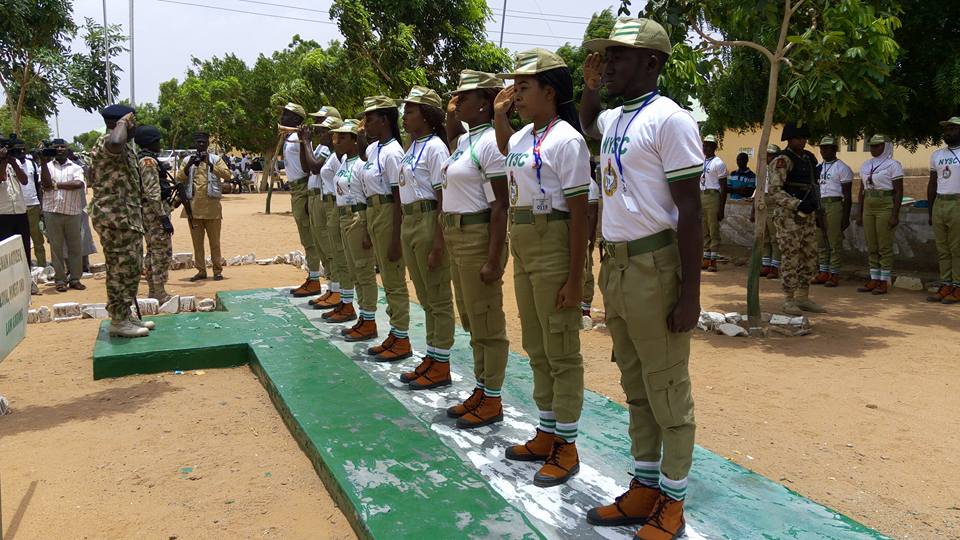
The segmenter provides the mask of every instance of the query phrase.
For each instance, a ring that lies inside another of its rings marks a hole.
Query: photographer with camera
[[[42,225],[42,208],[40,196],[41,191],[40,184],[40,170],[39,159],[27,153],[25,141],[12,134],[10,140],[10,154],[16,159],[27,176],[28,180],[27,184],[22,187],[23,197],[26,205],[32,246],[35,258],[35,266],[45,267],[47,263]],[[28,259],[31,253],[27,253]]]
[[[24,246],[25,254],[29,257],[31,242],[27,208],[22,192],[23,188],[28,182],[28,177],[18,161],[11,153],[11,141],[4,139],[0,139],[0,241],[15,235],[20,235]]]
[[[163,193],[165,185],[169,185],[167,167],[157,159],[161,148],[161,133],[155,126],[146,125],[138,127],[134,140],[141,150],[138,154],[138,162],[143,188],[143,217],[147,253],[144,261],[150,297],[156,299],[162,304],[171,298],[165,289],[173,254],[172,239],[174,228],[170,219],[170,208],[166,202],[170,195]]]
[[[82,269],[82,214],[84,206],[83,192],[86,188],[83,169],[75,163],[68,159],[67,144],[63,139],[55,139],[41,154],[41,185],[43,189],[44,224],[51,248],[56,288],[57,292],[65,292],[68,288],[83,291],[86,287],[81,283]]]

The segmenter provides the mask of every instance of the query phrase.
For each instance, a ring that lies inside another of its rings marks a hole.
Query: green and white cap
[[[459,84],[455,90],[449,93],[451,95],[478,89],[494,89],[501,90],[504,86],[502,80],[493,74],[484,72],[466,69],[461,72]]]
[[[509,73],[498,74],[497,77],[503,79],[514,79],[518,76],[526,76],[535,75],[540,73],[567,66],[563,59],[555,53],[545,49],[539,48],[535,48],[530,50],[521,52],[515,55],[515,67],[513,72]]]
[[[704,137],[703,138],[703,142],[706,143],[712,143],[716,144],[718,142],[716,137],[713,135],[708,135]]]
[[[284,110],[290,111],[296,114],[305,119],[307,116],[305,109],[300,105],[295,103],[289,102],[284,106]]]
[[[818,146],[839,146],[836,138],[832,136],[825,136],[819,141]]]
[[[940,125],[946,127],[944,126],[953,125],[960,125],[960,116],[956,116],[952,117],[947,120],[939,122]]]
[[[402,100],[403,102],[412,103],[443,109],[442,101],[436,91],[423,86],[413,86],[410,91],[407,97]]]
[[[868,141],[868,145],[872,146],[880,144],[885,144],[890,142],[890,139],[886,135],[878,134],[872,136]]]
[[[339,117],[331,116],[327,116],[320,125],[320,127],[329,129],[334,130],[341,127],[344,123]]]
[[[645,48],[662,52],[669,55],[673,52],[669,37],[663,26],[651,19],[627,17],[618,17],[608,39],[592,39],[584,43],[584,47],[597,52],[603,52],[609,47]]]
[[[375,96],[370,96],[365,98],[363,103],[364,113],[382,109],[396,108],[397,104],[395,100],[386,96],[380,95]]]
[[[320,107],[320,109],[314,113],[310,113],[310,115],[319,118],[334,117],[339,119],[343,119],[341,115],[337,109],[331,106],[325,106]]]
[[[333,133],[350,133],[356,135],[359,133],[359,121],[354,119],[347,119],[338,127],[330,129]]]
[[[770,154],[774,154],[782,152],[781,151],[781,149],[778,145],[770,143],[772,144],[768,144],[767,149],[767,153]]]

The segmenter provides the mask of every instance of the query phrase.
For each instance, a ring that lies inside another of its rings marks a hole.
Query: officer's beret
[[[52,140],[51,145],[54,146],[65,146],[68,144],[67,143],[64,139],[60,138],[56,138]]]
[[[134,139],[137,145],[145,147],[153,144],[161,139],[161,133],[156,127],[149,125],[144,125],[137,128]]]
[[[784,126],[781,141],[788,141],[789,139],[800,138],[810,138],[810,133],[809,128],[805,125],[798,126],[796,123],[789,123]]]
[[[207,141],[209,140],[210,136],[208,132],[204,132],[200,131],[202,132],[196,132],[193,136],[193,140],[196,141],[202,140]]]
[[[101,115],[105,121],[116,121],[130,113],[135,113],[135,109],[129,106],[120,104],[112,104],[101,110]]]

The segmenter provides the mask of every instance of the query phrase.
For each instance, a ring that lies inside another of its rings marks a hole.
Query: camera
[[[41,156],[44,157],[51,158],[56,156],[57,154],[57,149],[52,147],[44,147],[41,151]]]

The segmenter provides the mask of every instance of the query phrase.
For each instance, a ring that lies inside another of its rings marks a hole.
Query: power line
[[[530,11],[508,9],[506,12],[508,16],[518,14],[537,15],[543,17],[547,16],[552,17],[559,17],[575,19],[586,21],[590,21],[593,17],[589,17],[550,13],[545,13]],[[495,13],[502,13],[503,9],[491,8],[491,11]]]
[[[582,40],[582,37],[569,37],[526,33],[512,32],[503,32],[504,34],[528,37],[536,37],[557,39],[566,40],[574,40],[578,41]],[[487,29],[487,33],[492,33],[499,32],[499,30]]]
[[[173,0],[155,0],[158,2],[188,6],[199,7],[221,11],[248,14],[281,19],[336,25],[336,23],[331,21],[325,20],[311,19],[256,12],[207,5]]]
[[[270,6],[273,7],[279,7],[303,11],[321,13],[330,13],[326,10],[315,9],[311,8],[306,8],[292,5],[284,4],[280,4],[268,2],[251,0],[236,0],[236,1],[250,4]]]

